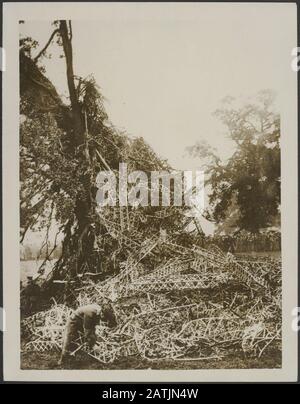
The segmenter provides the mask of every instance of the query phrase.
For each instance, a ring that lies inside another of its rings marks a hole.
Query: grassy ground
[[[144,369],[203,369],[236,369],[281,368],[281,355],[279,352],[271,356],[258,359],[254,358],[245,358],[241,356],[228,357],[222,360],[200,360],[182,361],[168,360],[150,361],[137,357],[130,357],[119,359],[111,364],[103,364],[83,353],[79,353],[68,363],[63,367],[58,365],[59,356],[59,352],[54,351],[45,353],[31,352],[25,352],[21,353],[21,369],[36,369],[40,370],[55,369]]]

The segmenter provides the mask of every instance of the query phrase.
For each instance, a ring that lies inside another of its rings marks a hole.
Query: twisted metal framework
[[[195,246],[188,248],[166,241],[163,245],[176,256],[152,271],[148,272],[140,262],[150,254],[155,254],[155,248],[163,242],[158,238],[153,237],[140,244],[138,250],[135,245],[134,251],[123,265],[119,274],[105,281],[90,285],[91,292],[88,299],[91,303],[99,300],[99,296],[110,296],[114,300],[119,297],[143,293],[159,291],[189,290],[208,289],[222,285],[231,279],[237,280],[250,288],[262,290],[268,299],[273,299],[276,305],[281,303],[272,296],[270,285],[267,276],[275,265],[266,261],[259,261],[237,260],[234,255],[221,253],[217,247],[208,250]],[[185,275],[181,273],[190,269],[194,271],[200,275],[192,274]],[[80,295],[78,300],[81,304],[87,301]],[[87,286],[85,293],[89,290]]]
[[[140,278],[137,280],[126,285],[126,291],[123,292],[126,294],[144,292],[157,291],[155,292],[166,291],[183,290],[187,289],[191,290],[196,289],[207,289],[212,288],[218,286],[222,283],[225,283],[229,278],[224,275],[215,275],[206,273],[208,274],[202,275],[179,275],[179,274],[165,278],[159,279],[161,278],[156,279],[152,277],[146,278]]]
[[[188,359],[197,354],[199,358],[210,357],[221,357],[238,348],[245,352],[249,352],[259,357],[273,343],[279,344],[281,338],[280,319],[280,287],[272,287],[274,268],[274,262],[259,260],[241,260],[230,254],[225,254],[216,247],[205,249],[195,246],[189,248],[158,238],[153,237],[140,243],[125,236],[116,225],[106,222],[107,229],[116,237],[122,237],[122,241],[131,252],[118,275],[104,281],[91,284],[81,288],[78,298],[79,305],[100,301],[103,296],[115,297],[115,309],[119,323],[117,330],[112,331],[103,326],[97,327],[97,343],[91,351],[79,340],[78,347],[100,362],[111,363],[120,357],[136,355],[152,360],[166,358],[179,360]],[[170,292],[189,290],[193,291],[213,289],[227,284],[231,280],[235,280],[251,289],[262,293],[264,301],[270,300],[269,307],[259,299],[245,312],[243,302],[235,308],[237,293],[232,301],[228,303],[228,309],[223,306],[202,301],[185,305],[152,308],[133,314],[126,314],[123,307],[117,307],[118,300],[130,299],[135,296],[152,294],[156,296]],[[63,330],[71,310],[64,306],[58,305],[46,312],[42,312],[23,320],[22,327],[30,336],[30,340],[25,347],[26,350],[44,351],[54,349],[61,349]],[[153,270],[145,266],[144,259],[150,255],[155,256],[157,246],[163,246],[169,253],[170,258]]]

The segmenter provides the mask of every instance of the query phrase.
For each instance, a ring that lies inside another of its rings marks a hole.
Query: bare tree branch
[[[58,32],[59,34],[59,29],[55,29],[57,30],[54,30],[45,46],[34,59],[33,59],[36,64],[38,60],[42,55],[43,55],[52,41],[54,37]]]

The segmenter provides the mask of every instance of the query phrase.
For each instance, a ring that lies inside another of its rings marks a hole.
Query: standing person
[[[74,347],[76,341],[82,332],[85,341],[91,349],[95,344],[96,340],[96,325],[99,325],[100,320],[107,323],[108,327],[112,328],[116,326],[117,324],[116,318],[111,304],[107,303],[103,303],[102,306],[96,304],[92,304],[80,307],[74,312],[71,315],[67,322],[63,343],[61,357],[59,362],[60,366],[70,354]]]

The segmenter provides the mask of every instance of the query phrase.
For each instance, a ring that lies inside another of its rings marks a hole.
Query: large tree
[[[166,162],[158,157],[142,138],[131,138],[116,129],[109,121],[103,105],[103,98],[93,77],[81,78],[74,74],[72,40],[73,35],[71,21],[55,21],[53,31],[43,48],[33,38],[20,38],[20,92],[21,96],[20,109],[21,118],[20,135],[21,221],[21,242],[28,229],[39,229],[45,233],[45,243],[47,247],[50,228],[54,222],[62,237],[62,253],[56,265],[55,276],[65,279],[74,278],[85,271],[92,272],[104,267],[99,264],[99,256],[102,264],[106,261],[105,270],[110,270],[113,263],[127,259],[121,237],[112,238],[105,223],[117,222],[123,233],[142,240],[154,233],[157,234],[161,226],[166,227],[175,232],[185,218],[182,208],[174,208],[171,213],[160,207],[139,208],[123,207],[104,209],[100,219],[95,200],[96,190],[96,176],[100,170],[111,170],[117,173],[120,162],[127,162],[130,169],[167,171],[171,169]],[[51,46],[60,46],[65,61],[66,77],[69,93],[69,101],[64,103],[50,80],[46,78],[43,62]],[[57,242],[47,253],[46,259],[50,259]]]
[[[237,107],[234,98],[228,96],[224,101],[223,106],[215,112],[215,116],[226,126],[226,133],[235,146],[235,151],[227,161],[223,163],[215,149],[205,142],[200,142],[189,148],[189,152],[195,157],[200,157],[206,169],[208,190],[210,188],[209,199],[209,207],[206,212],[207,218],[216,223],[223,229],[228,228],[232,231],[246,230],[252,232],[257,232],[262,228],[272,225],[278,219],[280,206],[280,121],[279,116],[274,110],[274,94],[270,91],[266,90],[259,93],[254,102],[244,103],[241,107]]]

